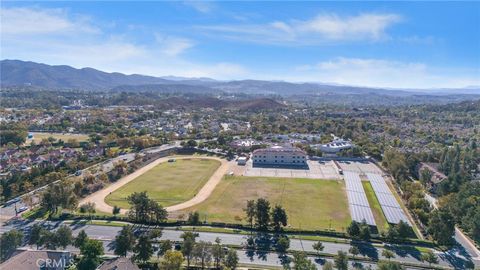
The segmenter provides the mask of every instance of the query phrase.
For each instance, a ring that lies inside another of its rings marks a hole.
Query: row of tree
[[[276,231],[280,231],[283,227],[287,225],[288,218],[285,209],[279,205],[275,205],[272,209],[268,200],[264,198],[260,198],[256,200],[248,200],[246,207],[244,210],[247,220],[250,224],[252,228],[254,224],[258,229],[263,230],[267,230],[271,225]]]
[[[163,222],[167,220],[168,214],[166,210],[159,204],[154,200],[149,198],[145,190],[142,192],[135,192],[128,196],[127,200],[130,205],[130,209],[128,213],[129,218],[137,222],[150,223],[158,223]]]
[[[121,256],[127,256],[128,252],[133,252],[133,259],[138,262],[146,264],[156,251],[157,258],[162,257],[160,264],[161,269],[178,270],[185,259],[189,268],[193,260],[195,265],[204,269],[211,266],[218,270],[222,265],[231,269],[235,269],[238,263],[238,256],[235,250],[231,249],[226,249],[221,243],[218,237],[213,244],[209,242],[202,241],[196,242],[198,234],[191,232],[186,232],[181,235],[183,241],[181,244],[181,252],[173,249],[173,242],[169,240],[158,240],[163,233],[157,229],[141,232],[138,238],[135,234],[135,229],[131,226],[124,226],[115,239],[115,245],[114,254]],[[155,248],[153,242],[158,242],[158,246]]]

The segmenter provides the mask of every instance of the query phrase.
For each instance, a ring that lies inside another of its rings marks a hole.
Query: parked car
[[[18,210],[18,213],[24,212],[24,211],[28,210],[28,207],[24,206],[22,208],[21,206]]]

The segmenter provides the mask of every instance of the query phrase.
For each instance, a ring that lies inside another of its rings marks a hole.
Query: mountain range
[[[2,60],[0,63],[1,87],[16,86],[28,86],[46,89],[64,89],[98,91],[145,91],[176,92],[211,93],[220,92],[254,94],[295,95],[360,94],[376,94],[394,96],[429,95],[480,94],[480,86],[456,89],[390,89],[350,86],[316,83],[295,83],[279,81],[246,80],[228,81],[220,81],[208,78],[189,78],[169,76],[163,77],[155,77],[136,74],[128,75],[116,72],[109,73],[91,68],[84,68],[78,69],[65,65],[50,65],[32,62],[16,60]]]

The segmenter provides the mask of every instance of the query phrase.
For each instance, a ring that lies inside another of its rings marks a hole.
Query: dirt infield
[[[90,195],[79,202],[80,205],[90,202],[95,203],[96,209],[102,212],[112,213],[113,207],[109,205],[105,202],[105,197],[114,191],[138,177],[161,163],[166,162],[173,157],[164,157],[156,160],[149,164],[126,176],[109,186]],[[195,196],[191,199],[185,202],[167,207],[166,210],[170,212],[179,210],[191,207],[207,199],[225,174],[229,168],[229,162],[224,159],[216,158],[218,157],[194,156],[187,156],[183,157],[174,157],[177,159],[213,159],[221,162],[220,166]],[[125,209],[121,209],[120,213],[124,214],[129,210]]]

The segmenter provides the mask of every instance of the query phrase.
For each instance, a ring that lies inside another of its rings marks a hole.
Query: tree
[[[128,225],[127,225],[122,228],[122,229],[117,235],[115,238],[115,245],[114,254],[126,257],[128,251],[132,251],[136,241],[132,226]]]
[[[184,241],[183,240],[182,251],[183,255],[186,257],[187,261],[187,268],[191,267],[190,266],[190,261],[192,257],[193,247],[194,249],[195,244],[196,240],[195,242],[196,237],[198,237],[198,234],[191,232],[184,232],[181,236],[181,237]]]
[[[40,238],[39,242],[39,246],[42,246],[48,249],[54,250],[57,248],[58,244],[56,240],[56,236],[54,232],[50,231],[43,229],[45,230],[41,230]]]
[[[250,224],[250,227],[253,228],[253,223],[255,219],[256,215],[256,204],[254,200],[249,200],[248,199],[246,208],[244,210],[246,214],[247,218],[247,220]]]
[[[317,269],[314,263],[313,264],[311,260],[309,260],[305,252],[299,252],[297,251],[293,253],[293,258],[292,260],[293,264],[294,264],[292,269],[295,270],[315,270]]]
[[[196,141],[191,139],[192,140],[188,140],[186,144],[187,147],[192,148],[197,146],[197,142]]]
[[[151,241],[152,240],[148,237],[149,236],[144,234],[139,237],[136,246],[135,245],[134,250],[135,254],[134,257],[136,261],[145,262],[147,262],[153,254],[153,247]]]
[[[160,205],[155,201],[149,198],[145,190],[144,192],[135,192],[126,198],[131,207],[128,213],[129,217],[133,219],[138,222],[162,222],[166,220],[168,216],[167,211]]]
[[[238,255],[236,250],[233,249],[229,249],[227,253],[225,261],[225,265],[228,269],[235,270],[237,266],[239,259]]]
[[[115,205],[114,206],[112,210],[112,214],[115,216],[119,214],[121,209],[121,208]]]
[[[388,259],[389,261],[390,259],[395,257],[395,254],[391,251],[387,249],[384,249],[382,252],[382,256]]]
[[[150,230],[148,234],[149,238],[153,240],[153,239],[160,238],[162,235],[163,234],[161,229],[157,228],[154,228]]]
[[[325,263],[322,268],[322,270],[332,270],[334,269],[333,265],[334,264],[329,261],[328,261],[326,262]]]
[[[395,226],[389,226],[385,238],[386,236],[387,241],[392,242],[393,242],[397,239],[398,235],[398,232]]]
[[[282,226],[286,226],[287,224],[287,215],[285,211],[286,210],[281,207],[282,206],[276,205],[273,209],[271,214],[272,216],[274,228],[276,231],[280,231]]]
[[[73,243],[74,246],[78,248],[81,248],[88,240],[89,239],[85,231],[83,230],[81,230],[75,239]]]
[[[404,269],[401,264],[397,262],[385,261],[380,261],[377,266],[378,268],[376,269],[381,270],[402,270]]]
[[[192,252],[193,255],[196,259],[200,260],[202,270],[206,268],[204,267],[209,264],[212,260],[211,243],[203,241],[201,241],[196,244],[195,244],[194,248]]]
[[[103,245],[101,241],[92,239],[87,239],[87,240],[80,248],[80,253],[82,256],[77,266],[78,270],[91,270],[96,269],[100,261],[100,255],[101,257],[104,253]]]
[[[16,249],[18,247],[22,244],[23,238],[23,233],[15,229],[6,232],[1,235],[0,240],[0,261],[5,261]]]
[[[398,224],[395,225],[397,231],[400,238],[406,238],[410,235],[411,229],[409,225],[405,222],[401,220]]]
[[[313,244],[313,249],[316,250],[318,255],[320,254],[320,252],[324,250],[324,246],[322,242],[320,241],[317,242]]]
[[[215,265],[215,268],[219,269],[220,267],[220,262],[224,259],[225,255],[225,253],[221,244],[221,239],[217,237],[215,241],[215,243],[212,247],[212,254]]]
[[[282,235],[280,237],[279,235],[276,245],[276,250],[281,253],[285,253],[288,249],[290,245],[290,241],[287,236]]]
[[[16,145],[20,145],[24,143],[26,140],[28,134],[26,126],[18,123],[7,123],[9,124],[4,124],[0,125],[0,145],[6,145],[10,143],[12,143]]]
[[[63,225],[59,227],[55,233],[55,240],[58,246],[63,248],[64,249],[69,245],[72,243],[73,238],[72,234],[72,230],[67,226],[65,225]]]
[[[432,252],[434,251],[429,250],[421,255],[422,262],[423,261],[425,261],[429,263],[429,266],[431,266],[431,264],[435,264],[438,263],[438,259],[437,256]]]
[[[255,214],[256,212],[256,223],[259,229],[263,230],[267,230],[270,220],[270,205],[269,201],[263,198],[259,198],[256,203],[256,209]]]
[[[50,214],[55,214],[58,212],[58,208],[61,207],[67,209],[72,209],[76,207],[77,202],[77,198],[73,190],[72,185],[64,184],[55,184],[51,185],[44,191],[42,195],[40,204],[45,210],[50,211]]]
[[[188,218],[187,222],[192,225],[196,225],[200,224],[200,215],[198,211],[193,211],[195,212],[191,212],[188,214]]]
[[[348,270],[348,260],[347,253],[342,251],[338,251],[337,255],[335,255],[334,260],[335,267],[339,270]]]
[[[178,251],[168,250],[163,257],[163,258],[160,264],[160,269],[169,270],[180,270],[181,268],[182,263],[184,260],[182,253]]]
[[[173,245],[171,241],[167,239],[168,240],[161,240],[159,243],[159,248],[157,254],[157,256],[163,256],[169,251],[172,249]],[[182,257],[183,259],[183,256]]]
[[[420,177],[420,181],[425,187],[431,180],[432,176],[433,176],[431,171],[426,168],[424,168],[421,172]]]
[[[87,213],[91,218],[91,215],[95,213],[96,211],[95,207],[95,203],[93,202],[87,202],[79,207],[80,213]]]
[[[28,244],[31,245],[36,245],[38,249],[38,246],[43,228],[42,226],[36,223],[31,227],[31,228],[28,240]]]
[[[353,255],[353,259],[355,259],[355,258],[360,252],[357,246],[352,246],[351,248],[350,246],[349,253],[351,253]]]
[[[371,237],[371,234],[370,229],[368,224],[363,224],[363,221],[362,224],[360,226],[360,231],[359,238],[365,241],[369,241]]]
[[[430,218],[428,224],[428,231],[436,242],[441,245],[451,245],[453,242],[453,237],[455,230],[455,222],[452,216],[448,210],[442,209],[438,209],[440,210],[435,210],[431,213]]]
[[[357,221],[352,221],[350,225],[348,226],[347,231],[348,235],[353,238],[357,238],[360,234],[360,227]]]

